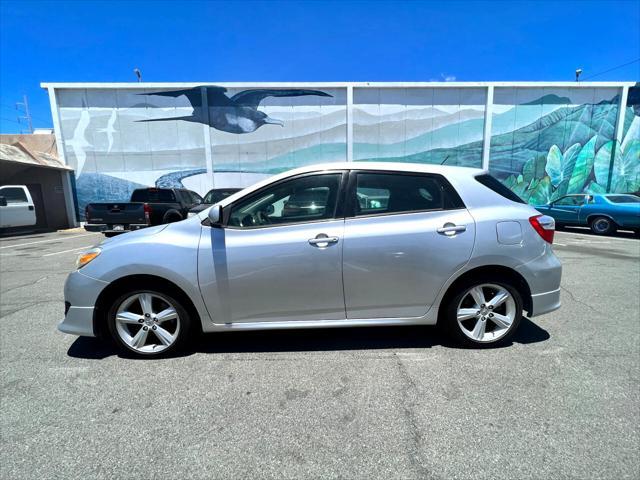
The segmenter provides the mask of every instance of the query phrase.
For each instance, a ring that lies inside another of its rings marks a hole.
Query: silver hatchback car
[[[553,219],[538,213],[485,171],[461,167],[369,162],[309,166],[281,174],[241,191],[187,220],[137,231],[110,239],[79,256],[77,270],[70,274],[65,285],[65,317],[58,327],[63,332],[85,336],[110,336],[122,349],[147,357],[165,355],[185,345],[192,333],[246,330],[402,325],[442,325],[458,342],[475,347],[506,343],[518,328],[524,309],[531,317],[552,311],[560,307],[561,265],[551,248],[555,227]]]

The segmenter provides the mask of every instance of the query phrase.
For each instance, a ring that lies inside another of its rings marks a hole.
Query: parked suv
[[[525,310],[532,318],[560,307],[561,266],[552,249],[555,222],[525,203],[485,171],[467,168],[393,163],[336,163],[293,170],[254,185],[183,222],[150,228],[108,241],[78,257],[78,270],[70,274],[65,285],[66,315],[58,329],[76,335],[109,335],[125,350],[141,356],[165,355],[187,343],[191,331],[217,332],[240,330],[441,324],[459,343],[476,347],[507,343],[514,334]]]

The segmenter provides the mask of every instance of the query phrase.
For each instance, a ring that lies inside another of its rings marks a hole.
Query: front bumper
[[[64,319],[58,324],[58,330],[65,333],[82,336],[96,336],[93,323],[94,311],[95,304],[100,293],[109,283],[95,279],[83,274],[79,271],[75,271],[68,275],[64,288],[64,294],[66,305],[66,311]]]
[[[93,327],[93,319],[94,307],[77,307],[71,306],[62,321],[58,325],[58,330],[64,333],[81,336],[88,336],[92,337],[96,336]]]

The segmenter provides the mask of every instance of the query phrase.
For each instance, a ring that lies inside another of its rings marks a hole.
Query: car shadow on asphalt
[[[437,345],[449,348],[460,348],[436,327],[428,326],[413,326],[409,327],[374,327],[318,329],[279,330],[213,333],[202,335],[194,341],[191,347],[171,357],[178,357],[201,353],[213,354],[220,353],[245,353],[327,351],[430,348]],[[124,358],[134,358],[117,349],[111,342],[89,337],[78,337],[69,348],[67,353],[70,357],[88,359],[103,359],[114,355]],[[524,316],[519,328],[510,343],[495,348],[505,348],[515,343],[522,344],[531,344],[547,341],[550,337],[548,332]]]

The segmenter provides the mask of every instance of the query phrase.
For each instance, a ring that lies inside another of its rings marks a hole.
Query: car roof
[[[391,162],[380,162],[354,161],[352,162],[337,162],[316,164],[303,167],[288,171],[287,174],[293,174],[311,172],[321,170],[344,170],[342,169],[356,170],[360,169],[365,170],[396,171],[403,172],[430,173],[443,174],[443,175],[456,173],[470,175],[481,173],[484,171],[479,168],[446,165]]]

